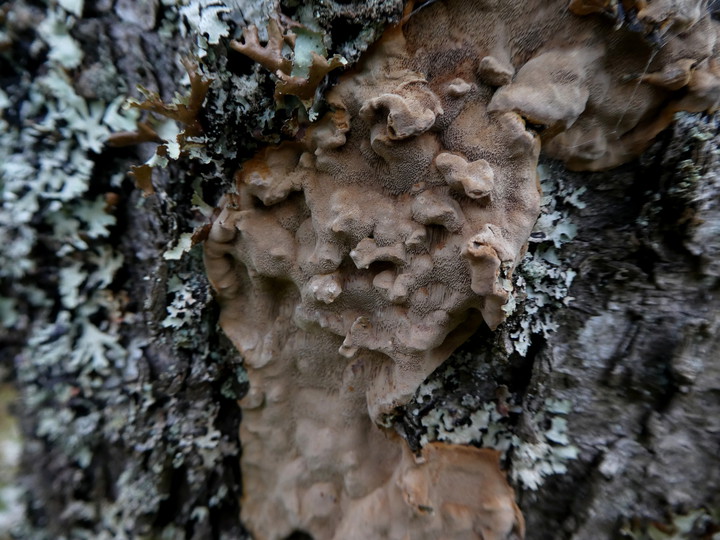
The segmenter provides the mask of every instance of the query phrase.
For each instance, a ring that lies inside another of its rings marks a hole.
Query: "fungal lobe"
[[[301,140],[265,148],[238,170],[235,188],[222,199],[204,248],[207,271],[221,307],[220,324],[245,358],[250,384],[242,423],[243,519],[256,538],[280,539],[301,530],[318,539],[386,538],[391,539],[508,538],[524,536],[523,520],[493,451],[432,442],[416,457],[389,427],[397,408],[407,403],[423,380],[483,323],[494,329],[504,320],[513,270],[522,257],[541,204],[536,168],[540,148],[575,169],[596,170],[615,166],[637,155],[677,110],[707,110],[717,107],[720,88],[716,63],[717,23],[693,8],[701,2],[676,2],[673,14],[656,7],[666,1],[647,2],[637,14],[643,22],[664,20],[663,47],[656,47],[646,33],[616,22],[610,2],[574,0],[505,2],[447,0],[428,4],[385,33],[353,70],[343,75],[326,97],[332,110],[308,128]],[[253,30],[235,48],[273,69],[288,72],[280,53],[287,37],[271,27],[269,44],[261,46]]]

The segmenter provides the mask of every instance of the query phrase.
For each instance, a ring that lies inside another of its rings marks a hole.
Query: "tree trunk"
[[[37,2],[14,0],[0,7],[0,184],[2,188],[0,294],[2,367],[16,386],[23,445],[19,476],[25,513],[5,536],[19,538],[244,538],[247,534],[240,520],[242,485],[239,399],[249,390],[241,356],[217,326],[218,313],[196,241],[239,165],[260,147],[293,137],[308,118],[303,107],[275,108],[273,79],[265,69],[230,49],[228,41],[252,23],[264,34],[268,18],[280,12],[325,37],[328,59],[337,52],[352,63],[403,13],[400,0],[301,3],[241,0],[221,3],[204,0],[131,2],[120,0]],[[664,538],[711,538],[720,531],[720,296],[720,173],[718,116],[681,113],[640,158],[607,172],[568,172],[560,162],[541,157],[543,212],[515,278],[517,308],[495,332],[482,328],[439,367],[398,414],[394,426],[414,451],[434,440],[499,448],[527,526],[527,539]],[[187,137],[177,155],[166,134],[189,101],[173,100],[174,93],[202,100],[202,83],[189,88],[189,82],[212,81],[199,120],[203,132],[192,132],[192,113],[176,124]],[[152,187],[136,169],[137,189],[127,171],[151,159]],[[155,105],[126,111],[119,107],[126,94]],[[112,137],[109,133],[134,132],[138,121],[148,121],[153,133]],[[17,508],[13,493],[0,485],[0,507]],[[159,99],[143,98],[137,85],[158,93]],[[309,113],[324,113],[322,100],[315,99]]]

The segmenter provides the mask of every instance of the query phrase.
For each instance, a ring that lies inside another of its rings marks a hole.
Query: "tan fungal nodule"
[[[679,110],[702,111],[717,108],[720,84],[715,63],[717,24],[693,2],[636,2],[636,25],[619,24],[614,2],[572,0],[509,2],[447,0],[426,6],[400,27],[390,28],[354,70],[344,75],[326,97],[333,110],[308,129],[302,139],[263,150],[236,173],[236,193],[224,196],[205,248],[207,270],[221,306],[221,325],[245,358],[250,384],[242,421],[243,518],[257,539],[280,539],[302,530],[318,539],[368,539],[512,538],[524,535],[523,520],[493,451],[433,442],[414,457],[399,437],[386,429],[395,410],[411,398],[420,383],[484,322],[494,329],[504,320],[503,306],[510,296],[505,285],[523,254],[541,204],[536,169],[540,148],[578,170],[611,168],[637,155]],[[284,36],[273,27],[270,44],[263,50],[252,32],[238,50],[288,73],[289,67],[280,56]],[[662,29],[662,36],[638,30],[637,25]]]

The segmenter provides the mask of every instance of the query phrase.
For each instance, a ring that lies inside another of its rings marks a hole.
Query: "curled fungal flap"
[[[417,514],[428,516],[431,523],[425,526],[432,528],[437,515],[443,515],[445,533],[452,532],[457,534],[474,532],[485,540],[504,540],[514,533],[519,537],[524,537],[524,519],[514,500],[514,495],[499,467],[499,453],[494,450],[439,443],[432,443],[423,448],[420,459],[413,463],[406,459],[405,467],[398,481],[405,501]]]
[[[372,122],[374,117],[379,117],[383,120],[386,127],[385,136],[391,140],[402,140],[422,133],[430,129],[434,124],[437,115],[442,113],[441,107],[437,106],[430,108],[426,107],[417,99],[407,98],[397,94],[386,93],[367,101],[360,110],[360,116],[368,123]]]
[[[515,111],[532,123],[545,126],[555,133],[568,129],[585,109],[589,94],[587,82],[588,65],[598,60],[603,49],[597,48],[573,49],[545,52],[533,58],[523,65],[511,83],[500,88],[494,95],[488,107],[488,111]]]
[[[486,199],[490,197],[493,188],[494,174],[492,168],[486,160],[482,159],[473,162],[469,162],[460,156],[448,153],[440,153],[435,160],[436,166],[450,186],[470,197],[476,199]]]

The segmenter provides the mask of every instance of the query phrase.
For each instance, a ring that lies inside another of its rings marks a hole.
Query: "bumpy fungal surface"
[[[262,151],[237,172],[235,191],[224,196],[205,247],[206,266],[222,308],[221,325],[245,357],[251,384],[242,422],[244,496],[242,516],[257,538],[282,538],[301,530],[317,538],[505,538],[524,535],[522,520],[495,458],[473,448],[432,443],[415,459],[399,437],[376,426],[390,427],[395,409],[408,401],[420,383],[483,322],[493,329],[503,321],[511,289],[510,280],[539,212],[540,196],[536,168],[542,138],[545,151],[577,169],[610,168],[638,154],[677,109],[704,110],[716,107],[719,93],[714,61],[717,24],[690,3],[673,3],[676,11],[646,10],[664,2],[636,5],[620,21],[615,3],[572,1],[570,12],[565,1],[502,2],[435,2],[410,16],[403,26],[390,29],[353,71],[345,75],[327,97],[332,110],[295,140]],[[279,27],[272,31],[275,64],[282,64]],[[249,33],[253,51],[264,50]]]

